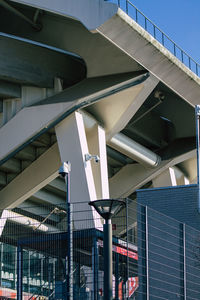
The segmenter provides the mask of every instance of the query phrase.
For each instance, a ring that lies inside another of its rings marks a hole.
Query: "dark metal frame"
[[[18,252],[17,267],[18,272],[17,285],[17,300],[22,300],[23,292],[23,267],[22,269],[23,263],[23,249],[28,249],[37,251],[42,252],[44,247],[45,251],[50,251],[50,255],[53,257],[54,253],[51,253],[52,249],[45,249],[45,243],[51,242],[56,243],[62,240],[63,246],[67,245],[68,235],[66,231],[61,233],[53,233],[48,235],[42,234],[35,236],[23,238],[18,241],[18,249],[17,254]],[[99,240],[103,241],[104,237],[103,232],[93,228],[92,229],[88,229],[76,231],[73,232],[73,240],[77,240],[84,239],[90,237],[92,242],[93,254],[92,268],[93,270],[93,300],[99,300],[99,284],[98,271],[104,266],[100,265],[99,258],[99,254],[100,248],[98,243],[98,239]],[[116,285],[117,287],[119,282],[119,270],[118,266],[120,255],[119,253],[115,253],[115,261],[114,259],[115,267],[115,271]],[[113,236],[111,241],[113,244],[122,246],[120,242],[121,240]],[[116,298],[118,296],[118,290],[116,286]],[[124,249],[127,249],[126,244],[124,244]],[[128,250],[132,250],[129,246]],[[56,251],[55,255],[57,256],[58,254]],[[66,251],[67,254],[67,248]],[[102,254],[102,248],[101,251]]]

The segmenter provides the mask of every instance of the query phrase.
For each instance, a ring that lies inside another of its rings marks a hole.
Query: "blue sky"
[[[129,0],[153,22],[179,46],[186,52],[194,59],[200,64],[200,0],[139,0]]]

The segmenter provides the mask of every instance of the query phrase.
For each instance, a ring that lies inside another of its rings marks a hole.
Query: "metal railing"
[[[199,64],[189,55],[180,47],[167,35],[138,9],[135,6],[130,0],[108,0],[108,2],[111,2],[116,4],[141,26],[150,34],[161,44],[167,49],[177,58],[187,67],[198,76],[200,75],[200,64]]]

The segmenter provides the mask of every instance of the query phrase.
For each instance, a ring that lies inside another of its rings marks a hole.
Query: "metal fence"
[[[148,207],[137,204],[136,200],[126,199],[126,207],[112,219],[113,233],[113,299],[135,299],[139,300],[154,299],[185,299],[189,300],[200,299],[200,231],[175,220]],[[6,210],[1,211],[0,228],[0,299],[14,299],[19,298],[20,288],[24,299],[66,299],[68,270],[67,269],[67,246],[68,234],[66,230],[67,226],[67,211],[63,204],[56,206],[49,205],[20,206],[20,209]],[[103,299],[104,256],[103,251],[104,244],[102,228],[103,220],[85,203],[73,203],[73,299],[99,300]]]
[[[147,299],[180,299],[189,300],[200,299],[200,257],[199,253],[200,245],[200,231],[156,211],[146,206],[138,206],[138,273],[139,279],[138,300]]]
[[[66,207],[63,203],[57,206],[49,205],[40,205],[36,204],[32,206],[24,204],[19,207],[12,210],[4,210],[0,212],[0,247],[1,251],[0,260],[0,297],[12,299],[66,299],[67,297],[68,259],[67,255],[68,251],[68,234],[67,230],[68,214]],[[70,299],[103,299],[103,293],[104,260],[103,251],[104,244],[103,237],[103,221],[91,207],[85,202],[73,203],[73,245],[73,255],[72,259],[73,263],[73,298]],[[134,279],[128,279],[134,281],[137,276],[137,246],[135,245],[136,237],[136,230],[129,243],[127,236],[127,209],[123,209],[113,220],[113,294],[119,299],[125,299],[127,291],[127,279],[131,275]]]
[[[200,75],[200,65],[189,55],[180,47],[167,35],[138,9],[135,6],[130,0],[108,0],[106,1],[114,3],[116,4],[123,10],[133,19],[149,33],[159,42],[167,49],[186,66],[198,76]]]

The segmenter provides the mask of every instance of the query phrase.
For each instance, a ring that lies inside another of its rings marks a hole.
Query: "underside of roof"
[[[80,143],[80,150],[74,151],[75,160],[72,170],[86,163],[82,144],[83,132],[88,143],[88,151],[96,156],[98,142],[102,164],[97,171],[92,161],[92,171],[97,198],[107,194],[100,174],[102,166],[107,167],[107,182],[105,186],[109,185],[110,197],[128,197],[134,201],[136,188],[191,183],[196,182],[195,135],[195,118],[194,107],[200,96],[199,78],[186,68],[161,45],[157,42],[115,5],[101,0],[101,8],[96,7],[97,0],[93,1],[94,7],[88,6],[88,10],[83,12],[81,20],[77,2],[74,8],[60,0],[46,8],[42,1],[21,0],[5,1],[0,12],[0,134],[0,209],[13,208],[25,215],[30,214],[33,218],[39,214],[37,204],[55,206],[65,203],[65,181],[58,177],[58,169],[63,160],[61,148],[61,128],[65,121],[67,128],[74,125],[72,132],[66,133],[67,138],[66,145],[71,144],[77,139]],[[87,186],[89,178],[87,173],[76,171],[75,187],[80,180]],[[100,9],[99,19],[92,18],[86,22],[93,9],[97,16]],[[104,142],[96,140],[100,133],[104,137]],[[92,192],[89,187],[88,197],[92,200]],[[105,142],[105,153],[100,148]],[[74,142],[74,146],[77,150],[79,144]],[[172,183],[172,171],[175,179]],[[46,213],[51,212],[52,206]]]

